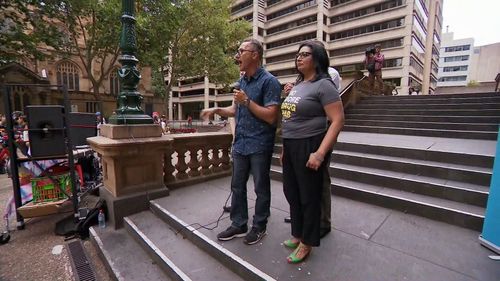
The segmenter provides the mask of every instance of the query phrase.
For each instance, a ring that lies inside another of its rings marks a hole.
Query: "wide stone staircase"
[[[500,95],[492,93],[441,95],[431,96],[387,96],[365,97],[357,104],[351,108],[347,109],[345,126],[333,151],[330,166],[330,174],[332,182],[332,194],[387,207],[476,230],[481,230],[483,222],[494,158],[494,151],[500,120]],[[279,165],[279,153],[282,146],[278,143],[275,148],[272,170],[272,177],[281,181],[282,171]]]
[[[419,265],[427,268],[434,267],[427,256],[409,252],[407,256],[401,256],[402,251],[382,244],[365,226],[348,234],[350,227],[342,226],[342,222],[360,221],[370,212],[385,213],[385,209],[368,204],[378,205],[476,230],[481,230],[492,171],[496,135],[500,121],[500,96],[493,94],[471,95],[454,95],[399,97],[366,97],[346,112],[346,124],[332,153],[330,168],[334,209],[342,205],[346,212],[343,220],[333,211],[333,227],[331,236],[322,242],[322,249],[312,259],[296,268],[283,263],[288,251],[278,243],[288,237],[289,225],[282,222],[282,218],[288,215],[288,206],[281,191],[281,184],[273,180],[273,206],[266,241],[250,247],[238,241],[218,242],[215,235],[228,225],[228,214],[221,214],[223,201],[228,197],[230,180],[201,182],[194,188],[185,187],[174,190],[170,196],[150,201],[149,210],[125,217],[123,229],[91,227],[91,236],[115,280],[390,280],[389,276],[399,280],[408,274],[397,275],[391,270],[400,271],[393,265],[404,259],[399,268]],[[280,180],[282,175],[279,159],[281,144],[277,142],[271,172],[273,179]],[[492,276],[499,270],[480,258],[476,251],[484,250],[474,244],[473,251],[465,254],[469,260],[481,260],[478,269],[487,263],[489,272]],[[408,280],[430,280],[416,276],[434,276],[437,272],[441,272],[441,280],[455,280],[441,271],[417,272]],[[361,208],[355,204],[366,205],[356,218],[356,211],[348,212],[348,208]],[[438,260],[448,261],[448,251],[441,251]],[[380,229],[390,229],[391,224],[383,225],[390,215],[380,221]],[[200,224],[219,226],[213,230],[199,228]],[[360,265],[352,261],[357,258],[368,257]],[[384,277],[371,279],[373,272],[379,272]],[[380,266],[380,260],[387,261],[388,266]],[[460,266],[449,266],[456,272]],[[250,201],[254,199],[249,186]],[[438,243],[438,249],[448,248]],[[337,273],[337,278],[332,278],[332,271]],[[476,280],[495,280],[488,277]],[[473,270],[466,266],[465,272]],[[415,255],[423,260],[415,260]],[[355,202],[350,199],[368,203]]]

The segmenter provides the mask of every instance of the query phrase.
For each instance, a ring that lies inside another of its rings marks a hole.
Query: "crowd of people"
[[[230,226],[216,236],[220,240],[225,241],[244,236],[243,243],[250,245],[258,243],[267,233],[266,228],[270,212],[270,168],[276,129],[281,111],[283,147],[281,154],[283,169],[283,190],[290,207],[291,237],[283,242],[284,246],[293,250],[286,258],[289,263],[300,263],[311,253],[312,247],[320,246],[320,238],[331,230],[330,214],[331,210],[330,179],[328,172],[330,154],[344,123],[343,106],[339,95],[340,79],[337,71],[329,67],[329,57],[323,45],[316,41],[309,41],[301,44],[296,55],[295,64],[298,75],[295,83],[285,84],[283,92],[277,79],[262,67],[263,48],[260,42],[251,38],[241,44],[234,58],[243,74],[239,81],[240,87],[233,92],[234,105],[222,108],[218,107],[202,110],[201,118],[209,119],[215,114],[226,117],[235,117],[236,125],[233,146],[233,170],[231,184]],[[247,180],[253,175],[254,189],[256,194],[255,211],[249,232],[248,228]],[[287,97],[281,102],[282,93]]]

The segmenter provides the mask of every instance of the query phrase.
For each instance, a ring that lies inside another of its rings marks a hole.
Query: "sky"
[[[500,43],[500,0],[444,0],[443,13],[443,28],[442,33],[446,32],[446,26],[449,25],[449,31],[454,33],[454,39],[474,38],[474,46],[481,46],[494,43]]]

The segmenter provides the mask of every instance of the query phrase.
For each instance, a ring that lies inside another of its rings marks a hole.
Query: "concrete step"
[[[332,162],[336,163],[360,166],[370,168],[382,168],[388,171],[411,174],[417,174],[423,176],[441,179],[451,181],[457,181],[485,186],[489,186],[492,173],[492,168],[473,167],[455,164],[451,164],[426,160],[410,159],[400,157],[377,155],[373,154],[345,151],[339,151],[335,150],[332,154]]]
[[[458,123],[436,122],[419,122],[397,121],[386,121],[374,119],[370,120],[359,120],[350,118],[346,120],[345,124],[348,125],[366,126],[375,127],[387,127],[410,128],[435,129],[450,130],[477,131],[491,131],[497,133],[498,131],[498,124],[476,123]]]
[[[394,121],[417,122],[438,122],[461,123],[483,123],[494,124],[496,125],[500,124],[500,116],[434,116],[430,115],[426,116],[422,115],[405,115],[397,114],[399,115],[389,114],[358,114],[346,113],[346,120],[354,119],[359,120],[385,120]]]
[[[344,131],[362,132],[371,133],[385,134],[408,135],[438,137],[449,138],[470,139],[497,140],[497,132],[481,131],[452,130],[445,130],[410,128],[384,127],[361,126],[357,125],[345,125],[343,128]]]
[[[482,207],[486,206],[489,190],[489,185],[482,185],[456,180],[444,179],[441,177],[431,175],[441,173],[447,168],[438,168],[434,169],[430,167],[426,169],[419,168],[411,169],[401,169],[396,171],[388,169],[386,165],[372,166],[364,166],[357,163],[353,164],[339,163],[339,158],[335,153],[331,156],[334,162],[330,162],[330,175],[339,178],[356,181],[369,184],[374,183],[384,187],[416,193],[474,205]],[[272,166],[281,167],[279,160],[279,155],[275,154],[273,157]],[[455,178],[460,171],[450,171]]]
[[[151,211],[166,224],[175,231],[182,233],[185,239],[202,250],[234,273],[237,274],[239,279],[248,280],[275,280],[273,278],[225,248],[216,242],[210,239],[191,225],[189,225],[174,215],[155,201],[154,200],[150,202]],[[204,278],[201,280],[239,280],[237,279],[218,279]]]
[[[360,182],[366,184],[378,183],[377,185],[398,190],[445,199],[448,200],[482,207],[486,207],[489,192],[489,188],[486,186],[477,185],[454,181],[448,181],[436,178],[423,176],[416,174],[400,173],[390,172],[385,170],[379,169],[362,167],[354,165],[340,164],[335,164],[330,167],[330,175],[336,178]]]
[[[368,203],[398,210],[440,221],[480,231],[484,220],[484,208],[429,196],[368,184],[332,177],[332,194]],[[282,181],[282,171],[280,166],[271,166],[271,179]]]
[[[434,101],[428,101],[433,103],[412,104],[404,103],[405,102],[398,103],[394,103],[380,104],[368,102],[361,102],[355,105],[354,109],[387,109],[410,110],[418,109],[433,110],[470,110],[474,109],[478,110],[487,109],[500,109],[500,102],[496,103],[446,103],[444,104],[434,103]]]
[[[390,109],[386,108],[366,109],[358,108],[355,106],[349,109],[348,109],[346,113],[351,114],[361,114],[384,115],[414,115],[437,116],[500,116],[500,109],[484,109],[480,110],[476,109],[460,109],[456,110],[452,109],[426,109],[424,105],[419,109]]]
[[[114,280],[135,280],[139,281],[144,280],[173,280],[164,273],[160,267],[155,264],[156,262],[148,256],[148,255],[134,239],[129,235],[125,229],[116,230],[111,227],[102,229],[95,226],[90,228],[90,238],[97,248],[102,259],[105,263],[109,273],[113,275]]]
[[[481,93],[477,93],[457,94],[451,94],[429,95],[412,95],[384,96],[369,96],[362,98],[368,100],[423,100],[446,99],[450,99],[473,98],[480,98],[497,97],[499,96],[498,92],[485,92]]]
[[[398,99],[384,98],[376,99],[368,97],[364,97],[361,99],[361,103],[378,104],[384,104],[382,105],[391,104],[426,104],[430,102],[434,104],[471,104],[494,103],[500,103],[500,95],[491,96],[483,97],[463,97],[443,98],[440,96],[433,97],[429,99],[415,98]]]
[[[442,151],[437,151],[426,149],[420,149],[405,147],[400,147],[390,143],[384,145],[355,143],[338,141],[335,146],[335,151],[347,151],[380,155],[430,161],[475,167],[479,167],[491,169],[493,167],[494,157],[489,155],[483,155],[460,152]],[[276,151],[281,152],[282,144],[276,144]]]
[[[161,267],[174,279],[179,280],[244,280],[211,256],[185,238],[183,232],[179,232],[167,225],[166,223],[149,211],[139,213],[135,214],[125,219],[125,227],[129,232],[157,263]]]
[[[424,195],[417,194],[400,190],[396,190],[379,186],[340,179],[332,178],[332,192],[333,194],[357,200],[406,212],[421,216],[480,231],[482,229],[482,225],[484,218],[484,208]]]

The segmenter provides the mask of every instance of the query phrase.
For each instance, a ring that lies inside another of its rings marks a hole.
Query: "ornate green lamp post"
[[[120,42],[121,55],[119,59],[122,66],[118,73],[120,81],[120,93],[117,99],[117,105],[116,114],[111,116],[108,121],[112,124],[153,124],[152,118],[144,113],[140,106],[143,98],[137,89],[139,81],[141,77],[140,73],[136,66],[139,60],[135,57],[137,49],[135,26],[136,20],[134,16],[135,10],[135,0],[122,0],[122,4],[123,14],[121,18],[122,28]]]

